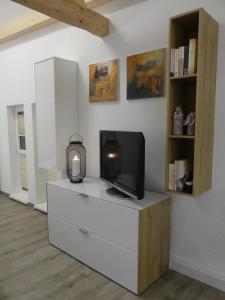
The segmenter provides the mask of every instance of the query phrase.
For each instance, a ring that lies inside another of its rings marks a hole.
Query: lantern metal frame
[[[67,171],[67,176],[70,180],[71,183],[82,183],[84,178],[86,177],[86,150],[83,144],[83,138],[81,135],[77,134],[74,134],[70,136],[69,141],[69,146],[68,146],[66,151]],[[73,151],[77,151],[75,152],[79,153],[80,165],[80,172],[77,176],[73,176],[72,173],[72,164],[70,156],[70,152],[72,152]],[[72,141],[72,138],[76,136],[78,136],[78,140]]]

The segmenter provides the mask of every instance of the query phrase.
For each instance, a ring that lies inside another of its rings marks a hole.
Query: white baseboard
[[[19,202],[25,205],[28,205],[29,203],[28,193],[26,192],[20,192],[22,193],[18,193],[9,195],[9,198],[17,201],[18,202]]]
[[[47,214],[47,202],[42,202],[44,203],[41,203],[34,205],[34,208],[38,210]]]
[[[225,277],[224,275],[215,273],[210,270],[205,268],[190,261],[176,256],[171,255],[170,260],[170,265],[171,269],[185,275],[197,280],[210,286],[216,288],[220,290],[225,291]]]

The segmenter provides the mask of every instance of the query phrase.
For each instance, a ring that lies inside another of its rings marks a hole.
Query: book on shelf
[[[175,165],[174,163],[170,163],[169,166],[169,177],[168,175],[169,181],[169,190],[175,191],[173,190],[175,190]]]
[[[189,159],[181,159],[179,160],[175,160],[174,163],[170,163],[169,166],[169,177],[168,175],[169,181],[168,186],[169,190],[182,192],[184,181],[187,180],[190,175],[191,171],[191,163]]]
[[[175,76],[175,49],[171,49],[170,65],[170,76],[173,77]]]
[[[177,77],[179,76],[179,68],[178,70],[179,66],[178,64],[179,56],[179,49],[175,49],[175,69],[174,76]]]
[[[189,44],[189,59],[188,70],[188,74],[195,74],[197,70],[197,39],[190,39]]]
[[[170,76],[173,77],[181,77],[187,75],[192,75],[196,73],[197,71],[197,46],[198,44],[197,39],[194,38],[189,40],[189,45],[185,45],[178,48],[177,49],[173,48],[171,49],[170,58]]]
[[[179,53],[178,56],[179,54],[178,61],[178,75],[179,77],[183,76],[184,72],[184,46],[180,47],[179,46],[178,53]]]
[[[184,46],[184,62],[183,73],[184,75],[188,75],[188,70],[189,54],[189,46]]]

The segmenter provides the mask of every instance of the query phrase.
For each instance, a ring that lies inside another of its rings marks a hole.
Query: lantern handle
[[[81,138],[81,142],[83,143],[83,137],[81,135],[77,134],[74,134],[70,136],[69,141],[70,142],[71,142],[71,138],[75,136],[79,136],[77,137]]]

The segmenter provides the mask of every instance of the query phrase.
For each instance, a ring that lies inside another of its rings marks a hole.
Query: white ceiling
[[[30,13],[31,11],[31,10],[15,3],[9,0],[0,0],[0,26],[1,26],[12,21],[17,18],[21,17]]]
[[[0,0],[0,27],[11,22],[12,21],[21,17],[28,15],[33,11],[29,9],[12,1],[8,0]],[[140,2],[144,2],[149,0],[116,0],[118,1],[113,0],[109,5],[109,6],[107,11],[107,6],[105,7],[104,5],[104,10],[103,12],[100,8],[100,13],[107,13],[111,12],[116,11],[119,9],[130,6],[140,4]],[[88,2],[92,0],[90,0],[85,0],[85,2]]]
[[[8,0],[0,0],[0,26],[2,26],[16,19],[27,15],[33,11],[29,9],[12,1]],[[89,2],[91,0],[85,0],[85,2]]]

